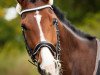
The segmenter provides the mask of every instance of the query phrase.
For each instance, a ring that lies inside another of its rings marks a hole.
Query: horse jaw
[[[59,75],[59,69],[57,68],[55,62],[56,64],[56,61],[53,56],[49,49],[46,47],[44,47],[42,48],[40,54],[41,52],[42,63],[40,64],[40,68],[46,72],[47,74],[54,75]]]

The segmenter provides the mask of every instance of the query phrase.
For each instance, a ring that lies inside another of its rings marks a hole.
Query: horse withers
[[[59,9],[54,6],[53,5],[53,0],[16,0],[18,1],[17,10],[18,12],[21,16],[21,26],[23,30],[22,30],[24,37],[27,49],[27,51],[32,60],[32,64],[33,62],[38,68],[39,73],[42,75],[96,75],[97,72],[97,75],[99,75],[100,74],[98,69],[99,55],[99,49],[100,51],[99,45],[99,41],[94,37],[84,33],[78,30],[74,27],[71,24],[68,20],[66,20],[62,13],[59,10]]]

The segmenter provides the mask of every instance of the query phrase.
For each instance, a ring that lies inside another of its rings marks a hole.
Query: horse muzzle
[[[39,52],[41,48],[45,47],[50,48],[48,49],[52,52],[56,52],[56,50],[55,46],[52,45],[52,44],[45,41],[38,43],[34,49],[33,53],[34,57],[37,53],[38,52]]]
[[[57,53],[56,49],[54,45],[45,41],[41,41],[43,42],[38,43],[35,47],[32,53],[29,54],[31,54],[31,58],[33,62],[37,62],[36,58],[35,58],[38,53],[40,52],[41,48],[46,47],[50,50],[54,57],[55,58]]]
[[[32,56],[32,60],[38,60],[35,58],[38,53],[41,55],[42,61],[40,64],[39,61],[36,61],[36,62],[38,66],[38,71],[41,73],[39,74],[46,75],[55,75],[56,70],[55,72],[56,69],[54,68],[56,68],[55,63],[56,65],[55,59],[56,61],[56,56],[57,52],[56,51],[56,47],[52,44],[45,41],[38,43],[34,49]]]

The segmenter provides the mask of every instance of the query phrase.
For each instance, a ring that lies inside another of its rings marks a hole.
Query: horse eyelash
[[[22,24],[21,28],[25,30],[27,30],[27,26],[26,28],[25,24]]]

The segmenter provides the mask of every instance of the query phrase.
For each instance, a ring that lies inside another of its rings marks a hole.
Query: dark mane
[[[89,40],[94,40],[95,38],[95,37],[88,34],[84,33],[81,31],[77,29],[65,18],[63,14],[57,7],[53,6],[52,5],[53,9],[54,12],[61,22],[62,22],[66,25],[74,32],[81,37],[86,38]]]

